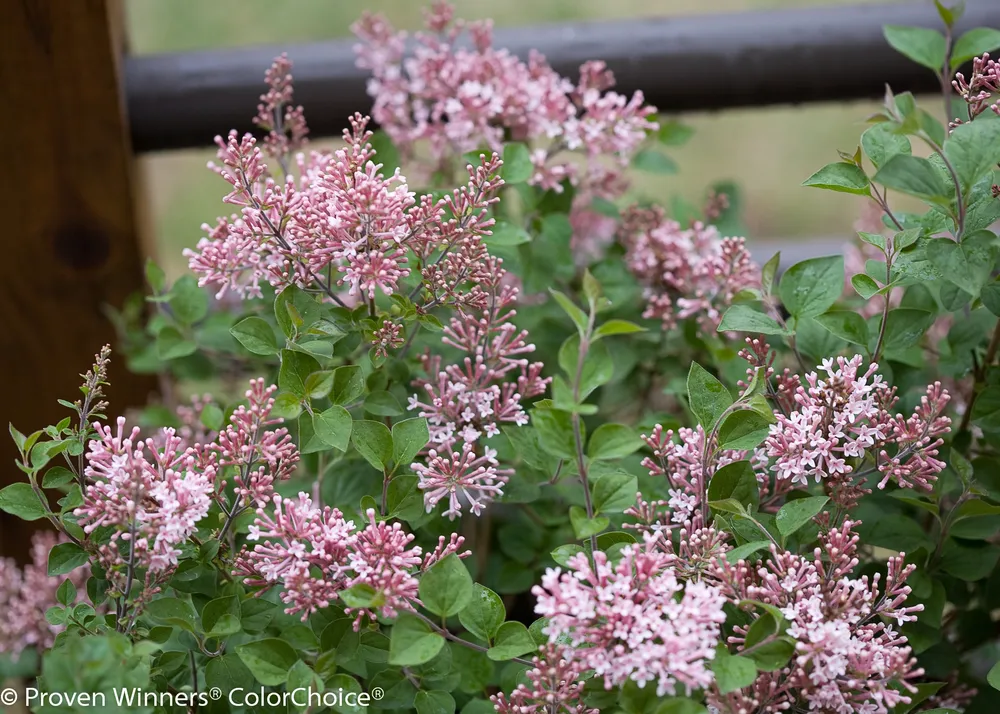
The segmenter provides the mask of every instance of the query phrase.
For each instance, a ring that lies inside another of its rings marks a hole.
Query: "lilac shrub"
[[[891,88],[856,148],[807,179],[804,185],[857,195],[878,212],[857,233],[863,248],[792,264],[751,260],[735,187],[711,187],[701,208],[643,197],[635,172],[674,168],[666,153],[691,131],[647,106],[641,94],[621,96],[603,62],[586,62],[575,79],[560,77],[537,52],[523,59],[494,46],[489,22],[465,23],[438,2],[413,44],[380,16],[364,15],[355,26],[359,66],[371,72],[372,117],[353,115],[337,149],[314,148],[284,55],[267,71],[253,135],[232,132],[216,141],[226,210],[187,254],[190,272],[172,284],[150,263],[148,313],[131,303],[114,315],[128,367],[161,375],[163,400],[135,413],[105,415],[109,347],[99,352],[64,420],[27,435],[11,427],[25,479],[0,491],[0,510],[44,526],[26,566],[0,560],[0,672],[33,678],[45,692],[144,690],[192,711],[353,711],[343,694],[369,693],[374,711],[677,714],[984,712],[996,711],[1000,538],[998,244],[1000,140],[996,30],[951,34],[958,10],[938,5],[946,32],[888,26],[887,41],[939,75],[947,122]],[[225,696],[233,692],[261,692],[261,710]],[[897,192],[924,202],[924,212],[900,210]]]

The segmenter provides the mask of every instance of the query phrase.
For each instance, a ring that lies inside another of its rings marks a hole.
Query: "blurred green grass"
[[[641,193],[667,201],[676,193],[699,204],[707,185],[720,180],[734,180],[742,187],[748,238],[787,239],[849,237],[863,206],[860,198],[800,187],[802,180],[826,163],[837,160],[837,149],[854,150],[865,118],[875,109],[872,103],[840,103],[690,115],[680,117],[697,131],[689,143],[670,152],[681,169],[677,176],[642,178]],[[424,4],[416,0],[373,0],[362,4],[322,0],[126,0],[130,50],[140,54],[256,44],[289,44],[348,36],[350,25],[364,9],[384,13],[396,27],[418,29]],[[230,211],[219,201],[228,187],[204,166],[214,153],[208,149],[147,155],[140,158],[158,260],[174,277],[186,266],[180,250],[198,242],[201,224]],[[504,4],[480,0],[458,0],[458,14],[467,19],[493,17],[498,27],[539,23],[732,12],[781,7],[801,7],[830,4],[830,0],[620,0],[611,4],[605,0],[511,0]],[[861,4],[869,0],[838,0],[842,5]],[[660,106],[660,115],[671,116],[670,106]],[[256,107],[247,107],[250,116]]]

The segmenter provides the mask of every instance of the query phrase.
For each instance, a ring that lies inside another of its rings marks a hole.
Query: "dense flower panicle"
[[[942,414],[950,396],[938,383],[931,385],[917,410],[908,418],[890,413],[897,400],[895,392],[877,373],[878,365],[872,362],[862,373],[862,357],[857,355],[849,360],[842,357],[824,360],[818,372],[809,373],[795,391],[795,409],[786,415],[779,413],[757,455],[761,461],[772,460],[770,468],[779,480],[807,486],[810,479],[827,482],[835,499],[843,496],[845,505],[851,505],[864,489],[862,484],[853,482],[854,461],[873,455],[877,468],[883,475],[879,489],[892,480],[902,487],[914,487],[928,490],[946,464],[935,458],[943,441],[940,437],[950,431],[950,419]],[[895,449],[891,456],[887,447]]]
[[[265,72],[265,80],[269,90],[262,96],[254,122],[258,127],[268,132],[265,145],[270,156],[282,162],[288,155],[303,148],[308,131],[302,106],[291,106],[293,91],[291,70],[292,64],[285,53],[275,59],[271,67]]]
[[[273,491],[273,482],[287,480],[294,473],[300,458],[298,449],[285,427],[271,428],[283,420],[270,417],[274,404],[273,394],[277,388],[274,384],[266,387],[263,379],[252,379],[245,394],[249,406],[240,405],[230,416],[230,422],[218,436],[217,441],[207,446],[208,450],[218,457],[218,464],[223,467],[233,467],[237,496],[248,506],[265,504]]]
[[[679,321],[695,316],[703,329],[715,331],[726,308],[741,290],[758,286],[760,282],[760,271],[751,259],[743,238],[724,238],[715,227],[696,222],[686,229],[673,220],[667,219],[662,209],[633,207],[624,214],[619,236],[627,251],[625,259],[628,268],[644,286],[647,305],[643,317],[661,320],[665,330],[674,327]]]
[[[583,63],[577,83],[559,76],[538,52],[532,51],[526,62],[505,50],[492,47],[492,23],[455,21],[453,7],[439,1],[426,16],[426,32],[417,34],[414,55],[405,58],[405,33],[395,31],[381,15],[366,14],[351,28],[361,41],[356,47],[359,66],[373,72],[367,88],[374,101],[373,116],[405,154],[412,157],[416,143],[427,142],[438,169],[447,167],[451,158],[484,146],[499,153],[506,138],[529,143],[535,172],[528,183],[562,192],[564,180],[577,187],[572,214],[587,211],[594,198],[615,199],[628,187],[621,174],[649,132],[658,126],[650,119],[655,109],[645,104],[641,91],[628,98],[611,90],[616,80],[603,62],[594,61]],[[574,237],[578,244],[600,239],[600,230]],[[471,47],[458,43],[466,29],[471,39]]]
[[[537,597],[536,614],[549,619],[544,631],[551,643],[566,642],[563,656],[602,678],[608,689],[632,680],[642,686],[655,685],[658,696],[686,692],[708,686],[714,678],[708,668],[719,642],[725,597],[720,589],[704,581],[681,582],[670,563],[670,557],[656,548],[654,536],[643,545],[626,546],[618,563],[613,566],[604,552],[593,553],[593,565],[585,553],[578,554],[569,561],[570,572],[550,568],[532,592]]]
[[[503,494],[503,487],[513,473],[512,469],[500,468],[496,451],[487,446],[482,448],[482,455],[477,455],[473,444],[463,443],[461,453],[456,451],[439,453],[435,448],[427,452],[427,463],[414,462],[411,467],[419,478],[419,486],[424,492],[424,501],[427,512],[431,512],[442,501],[447,499],[448,508],[442,514],[452,520],[461,515],[463,505],[468,506],[474,515],[480,515],[487,504]]]
[[[501,692],[490,697],[498,714],[548,714],[553,711],[568,714],[598,714],[599,709],[587,707],[583,700],[584,683],[580,680],[586,668],[581,662],[566,658],[560,646],[549,644],[542,647],[540,653],[532,659],[533,668],[524,673],[529,682],[519,684],[508,696]]]
[[[650,435],[641,436],[654,455],[644,458],[642,465],[654,477],[665,477],[669,482],[669,500],[650,503],[640,500],[639,504],[626,512],[647,526],[672,527],[681,525],[696,529],[705,526],[706,505],[703,501],[711,475],[704,472],[705,431],[700,425],[694,429],[684,428],[678,429],[679,442],[673,440],[674,432],[657,424]],[[746,457],[745,451],[721,450],[713,463],[717,469]]]
[[[898,704],[910,701],[905,691],[916,691],[907,681],[922,675],[905,637],[894,628],[915,619],[923,605],[905,605],[911,589],[904,583],[916,566],[903,564],[903,553],[888,559],[885,583],[880,576],[855,578],[850,575],[859,562],[857,555],[858,536],[851,531],[856,524],[846,520],[842,526],[825,532],[811,559],[772,547],[771,558],[755,568],[744,561],[732,565],[723,560],[719,561],[720,579],[730,601],[755,600],[779,608],[789,624],[786,634],[796,640],[795,652],[789,665],[781,670],[760,674],[754,686],[724,697],[710,692],[710,701],[723,710],[781,712],[804,699],[812,710],[848,714],[859,712],[885,714]],[[753,702],[761,703],[760,694],[767,692],[763,709],[746,709]],[[730,642],[742,649],[742,637],[738,634]],[[891,684],[901,684],[904,691],[893,688]]]
[[[295,500],[274,496],[271,509],[259,508],[247,539],[254,545],[244,547],[234,562],[234,574],[244,578],[247,585],[264,591],[277,586],[281,587],[280,597],[288,614],[301,613],[304,621],[313,613],[329,606],[341,592],[357,585],[365,585],[373,589],[380,604],[369,608],[348,607],[346,611],[355,615],[354,628],[358,629],[365,617],[393,617],[419,603],[416,573],[425,570],[443,556],[454,553],[465,558],[471,553],[461,551],[464,539],[453,535],[449,541],[442,537],[436,549],[425,557],[420,546],[411,545],[413,536],[404,532],[399,523],[378,522],[374,509],[366,512],[367,524],[360,530],[336,508],[317,506],[307,494],[301,492]]]
[[[94,424],[99,438],[90,441],[85,472],[88,482],[83,495],[84,503],[74,513],[87,534],[101,527],[114,528],[111,542],[101,548],[101,564],[110,569],[119,564],[133,562],[153,573],[167,571],[174,567],[180,554],[179,545],[195,532],[198,521],[207,514],[215,489],[215,468],[211,464],[203,470],[195,470],[195,458],[190,452],[180,450],[181,442],[172,429],[163,429],[162,445],[159,449],[153,439],[142,440],[137,426],[126,434],[125,417],[118,417],[116,431],[98,422]]]
[[[67,576],[48,576],[48,554],[60,541],[54,533],[40,530],[32,536],[31,562],[20,568],[12,558],[0,558],[0,653],[11,655],[16,660],[26,648],[48,649],[53,645],[55,637],[64,627],[48,623],[45,615],[48,609],[58,604],[56,595],[59,587],[67,577],[74,583],[78,592],[78,600],[83,598],[87,581],[90,575],[89,565],[74,570]]]
[[[494,223],[487,210],[495,198],[492,194],[502,183],[497,174],[501,162],[495,154],[483,157],[479,167],[470,167],[468,184],[439,200],[413,194],[398,169],[386,177],[369,141],[368,118],[355,113],[344,133],[345,147],[333,152],[298,153],[292,166],[287,153],[300,146],[305,130],[300,109],[283,110],[292,93],[288,59],[279,58],[268,74],[269,92],[263,95],[258,122],[271,130],[265,143],[283,171],[280,180],[273,176],[254,137],[231,132],[226,140],[217,136],[219,165],[209,164],[233,188],[223,201],[241,208],[238,215],[220,218],[215,226],[204,226],[208,236],[184,253],[200,284],[216,287],[220,298],[229,290],[245,299],[261,296],[264,281],[280,291],[291,285],[316,288],[335,301],[335,288],[345,288],[349,300],[373,300],[377,293],[394,294],[400,281],[410,274],[409,251],[424,259],[437,252],[441,259],[425,265],[429,272],[421,277],[436,291],[446,286],[452,298],[462,293],[462,287],[476,280],[475,268],[486,256],[482,238]]]
[[[494,261],[486,268],[489,272],[479,286],[485,305],[477,312],[468,309],[460,310],[444,330],[442,343],[467,354],[462,361],[442,368],[440,356],[423,355],[423,367],[430,379],[418,379],[413,383],[422,393],[410,397],[408,407],[427,419],[430,431],[430,443],[426,463],[413,463],[429,512],[447,496],[449,506],[445,514],[452,518],[460,514],[464,501],[477,516],[487,503],[502,494],[502,487],[512,472],[498,467],[495,450],[480,443],[499,434],[501,424],[526,425],[529,419],[523,405],[524,400],[543,394],[551,379],[541,377],[542,363],[530,363],[525,356],[533,352],[536,347],[527,341],[529,334],[513,325],[518,289],[506,282],[500,261]]]
[[[952,84],[957,93],[967,103],[967,120],[971,121],[988,108],[1000,116],[1000,102],[993,101],[993,95],[1000,93],[1000,64],[991,58],[988,52],[979,57],[973,58],[972,73],[968,81],[961,72],[956,74]],[[953,127],[963,123],[962,119],[957,118],[949,125]]]

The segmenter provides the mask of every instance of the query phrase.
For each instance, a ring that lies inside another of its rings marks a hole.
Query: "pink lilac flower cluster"
[[[929,490],[945,463],[936,458],[944,435],[950,431],[950,419],[943,414],[950,397],[938,382],[930,385],[920,404],[910,417],[890,414],[897,401],[895,391],[877,374],[878,364],[872,363],[862,372],[862,357],[826,359],[816,372],[809,373],[794,392],[795,408],[788,414],[779,413],[757,455],[760,461],[769,461],[777,480],[805,486],[812,479],[826,484],[835,500],[848,507],[866,491],[859,481],[866,472],[856,473],[856,465],[870,455],[876,463],[871,470],[883,475],[877,487],[882,488],[891,480],[903,488],[912,487]]]
[[[654,684],[658,697],[706,687],[714,680],[709,667],[720,638],[720,628],[726,617],[723,608],[726,599],[721,589],[704,581],[681,581],[671,564],[671,558],[657,547],[653,536],[644,544],[623,548],[620,561],[613,565],[602,551],[593,552],[593,561],[583,552],[569,560],[570,572],[550,568],[532,592],[537,597],[536,614],[548,618],[544,631],[551,643],[565,643],[562,657],[594,672],[609,689],[631,680],[642,686]]]
[[[759,270],[751,259],[743,238],[723,237],[715,227],[696,222],[686,229],[675,221],[668,219],[660,207],[644,208],[632,207],[623,216],[619,237],[626,249],[625,261],[629,269],[643,286],[647,305],[643,316],[650,319],[660,319],[665,329],[671,329],[681,320],[696,317],[701,328],[714,333],[721,320],[722,315],[738,292],[760,285]]]
[[[952,84],[959,97],[967,103],[967,120],[972,121],[989,108],[1000,117],[1000,101],[993,101],[993,95],[1000,94],[1000,63],[990,58],[990,54],[986,53],[973,59],[972,73],[968,81],[961,72],[956,74]],[[957,117],[949,126],[953,127],[965,122]]]
[[[53,532],[38,531],[32,538],[31,562],[20,568],[12,558],[0,558],[0,653],[10,654],[16,660],[26,648],[44,650],[52,647],[56,635],[64,628],[60,625],[49,624],[45,616],[48,609],[57,605],[56,592],[67,576],[77,588],[78,598],[82,598],[90,572],[89,566],[78,568],[65,577],[48,576],[48,561],[50,550],[60,542]]]
[[[301,493],[293,500],[274,495],[272,512],[260,507],[247,539],[256,545],[244,547],[234,563],[234,574],[244,578],[247,585],[261,589],[259,594],[280,584],[280,598],[287,605],[286,614],[301,613],[303,621],[316,611],[329,607],[343,591],[363,584],[374,590],[377,606],[347,608],[347,612],[355,615],[355,630],[365,617],[395,617],[400,611],[413,610],[418,603],[418,575],[439,560],[452,553],[465,558],[470,552],[460,552],[464,539],[454,533],[447,541],[442,535],[436,549],[425,556],[420,546],[411,545],[414,536],[403,531],[400,524],[377,521],[374,509],[366,511],[367,525],[359,529],[336,508],[318,507],[306,493]]]
[[[856,577],[850,575],[859,563],[857,556],[858,536],[851,531],[857,524],[846,520],[841,527],[829,529],[822,537],[811,559],[771,547],[771,557],[757,567],[742,561],[732,564],[720,560],[718,577],[730,601],[757,601],[780,609],[788,625],[785,634],[795,641],[795,651],[789,664],[780,670],[760,673],[753,685],[724,696],[714,689],[709,692],[709,702],[724,712],[784,712],[807,703],[808,709],[839,714],[885,714],[895,706],[910,702],[907,692],[917,691],[908,681],[922,675],[905,637],[894,628],[913,620],[923,606],[904,604],[912,589],[904,583],[915,567],[904,563],[902,554],[889,558],[884,583],[881,575]],[[740,652],[746,628],[739,628],[730,641]]]
[[[547,644],[542,647],[539,654],[532,659],[533,668],[525,672],[527,682],[519,684],[508,696],[501,692],[490,697],[498,714],[545,714],[556,711],[567,714],[598,714],[599,709],[587,707],[583,700],[584,684],[581,679],[586,667],[580,662],[565,658],[565,654],[558,645]]]
[[[413,194],[398,169],[386,177],[369,141],[368,118],[355,113],[344,133],[345,146],[334,152],[287,153],[299,147],[306,130],[300,109],[286,111],[282,108],[292,98],[288,59],[280,57],[268,73],[269,90],[262,98],[259,121],[272,128],[265,145],[283,171],[283,178],[273,176],[254,137],[231,132],[226,140],[217,136],[219,166],[210,164],[233,188],[223,201],[240,207],[241,214],[220,218],[194,250],[185,250],[191,270],[199,277],[199,284],[216,287],[220,298],[229,290],[244,298],[260,297],[265,281],[280,291],[292,284],[321,293],[330,300],[344,304],[337,291],[346,288],[346,300],[373,300],[377,292],[392,295],[411,271],[409,252],[414,251],[422,268],[424,258],[436,252],[451,253],[449,259],[438,261],[430,274],[422,276],[434,287],[444,284],[454,290],[468,279],[461,274],[482,258],[481,236],[494,224],[486,211],[502,181],[496,176],[501,161],[495,156],[483,157],[480,167],[470,168],[468,185],[441,200]],[[391,344],[396,336],[389,334],[379,341]],[[288,170],[294,157],[294,172]]]
[[[372,71],[368,90],[374,101],[373,116],[405,155],[412,156],[417,142],[427,142],[437,170],[447,170],[453,158],[484,147],[500,153],[505,139],[528,143],[535,172],[528,183],[562,192],[564,180],[576,186],[572,220],[578,232],[573,239],[580,245],[611,238],[615,224],[589,208],[595,198],[614,200],[628,188],[622,173],[650,130],[658,128],[651,118],[656,109],[645,104],[641,91],[629,98],[611,91],[616,79],[603,62],[591,61],[582,65],[577,83],[559,76],[535,50],[525,62],[504,49],[493,48],[492,23],[454,21],[454,8],[446,2],[437,2],[426,15],[426,32],[416,33],[417,44],[412,56],[406,58],[406,33],[395,31],[381,15],[366,14],[352,28],[362,42],[356,46],[359,67]],[[472,46],[458,42],[466,29]]]
[[[707,474],[705,470],[706,462],[704,456],[706,435],[702,427],[679,429],[677,435],[680,441],[674,441],[674,432],[656,424],[651,434],[643,434],[642,438],[654,454],[643,459],[642,465],[652,477],[664,477],[669,481],[668,500],[649,502],[640,500],[639,505],[627,512],[648,526],[658,523],[673,527],[678,525],[697,529],[706,525],[704,499],[710,479],[716,469],[745,458],[747,451],[720,450]]]
[[[423,355],[423,367],[430,379],[417,379],[414,384],[421,391],[410,398],[408,408],[428,420],[431,440],[425,463],[415,462],[412,467],[419,477],[428,513],[446,498],[449,506],[444,514],[452,519],[460,514],[464,501],[477,516],[488,502],[500,496],[511,471],[497,467],[496,450],[483,443],[499,433],[501,424],[526,425],[529,419],[522,402],[544,392],[551,378],[541,378],[542,362],[532,363],[526,358],[536,347],[527,341],[529,334],[513,325],[518,290],[504,281],[505,274],[498,259],[489,259],[480,288],[486,298],[482,311],[460,310],[444,330],[443,343],[464,353],[464,360],[443,367],[440,356]]]
[[[83,504],[73,512],[88,536],[100,528],[112,528],[111,540],[97,549],[98,560],[105,569],[114,595],[135,599],[137,612],[176,568],[182,545],[196,532],[214,501],[228,518],[222,530],[226,531],[237,515],[250,506],[265,504],[271,498],[275,481],[288,479],[299,461],[297,448],[285,428],[271,429],[281,421],[270,417],[275,386],[266,387],[260,379],[252,380],[246,394],[248,405],[241,405],[232,413],[228,426],[209,443],[189,442],[170,428],[162,429],[155,437],[141,438],[138,426],[127,431],[125,417],[118,417],[116,429],[95,422],[97,437],[89,443]],[[227,468],[233,473],[236,501],[230,505],[225,497]],[[144,578],[138,591],[140,573]]]

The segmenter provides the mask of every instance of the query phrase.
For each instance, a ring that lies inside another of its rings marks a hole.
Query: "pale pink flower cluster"
[[[720,450],[713,461],[714,467],[706,475],[704,454],[706,437],[703,427],[699,425],[695,429],[679,428],[677,435],[680,441],[674,441],[674,432],[656,424],[650,435],[643,434],[642,438],[653,452],[652,456],[646,456],[641,465],[654,477],[665,477],[670,485],[667,500],[650,502],[640,500],[637,506],[626,512],[647,526],[700,528],[706,525],[705,518],[707,511],[704,501],[710,479],[715,470],[746,457],[746,451]]]
[[[526,671],[524,675],[528,681],[517,686],[508,697],[502,692],[490,697],[498,714],[547,714],[551,712],[570,714],[599,714],[599,709],[587,707],[584,701],[584,684],[581,678],[586,668],[581,662],[567,659],[560,646],[548,644],[541,648],[540,654],[532,658],[533,668]]]
[[[678,223],[667,218],[660,207],[644,208],[633,207],[624,214],[619,236],[626,249],[625,261],[629,269],[644,287],[644,293],[647,304],[643,316],[650,319],[660,319],[665,329],[673,328],[681,320],[695,317],[702,328],[713,333],[720,323],[722,315],[738,292],[760,286],[760,272],[751,259],[743,238],[723,237],[715,227],[697,222],[685,229]]]
[[[273,494],[274,481],[288,479],[299,461],[298,450],[285,428],[272,429],[281,420],[270,418],[276,386],[265,387],[263,381],[255,378],[245,394],[248,404],[239,406],[230,417],[229,424],[210,443],[187,442],[171,428],[165,428],[154,437],[142,439],[138,426],[127,431],[125,417],[118,417],[116,430],[95,422],[98,437],[89,443],[83,504],[73,512],[87,535],[105,527],[113,529],[110,542],[98,548],[98,560],[107,572],[113,588],[127,599],[136,594],[140,607],[174,571],[181,553],[180,547],[197,531],[213,502],[217,502],[227,518],[224,532],[246,508],[267,503]],[[231,470],[237,500],[227,503],[225,469]],[[137,594],[135,578],[139,570],[146,571],[141,593]]]
[[[658,697],[706,687],[714,680],[709,666],[720,640],[721,624],[727,619],[723,609],[726,599],[721,590],[705,581],[681,582],[671,563],[671,557],[655,546],[655,536],[645,544],[625,547],[617,564],[613,566],[604,552],[593,552],[593,562],[582,552],[569,560],[570,572],[550,568],[532,592],[537,597],[536,614],[549,619],[543,630],[551,643],[565,643],[563,657],[593,671],[609,689],[631,680],[642,686],[655,685]]]
[[[1000,101],[991,101],[994,95],[1000,93],[1000,63],[990,58],[990,54],[986,53],[973,59],[973,64],[971,78],[967,81],[962,73],[957,73],[952,85],[958,94],[968,104],[967,119],[970,122],[989,108],[1000,117]],[[949,125],[953,127],[962,124],[963,120],[957,118]]]
[[[595,235],[575,235],[578,244],[611,232],[589,207],[594,198],[615,199],[628,188],[622,172],[650,131],[658,126],[650,119],[655,109],[645,104],[641,91],[630,97],[609,91],[616,81],[603,62],[592,61],[581,65],[579,80],[575,83],[558,75],[538,52],[532,51],[525,62],[506,50],[493,48],[492,23],[454,21],[454,7],[439,1],[426,14],[426,32],[418,33],[413,56],[405,57],[406,33],[395,31],[381,15],[366,14],[352,28],[362,42],[357,45],[358,65],[373,72],[368,91],[374,100],[373,117],[407,156],[413,156],[415,143],[426,141],[439,169],[447,167],[452,159],[481,148],[501,152],[505,139],[528,143],[535,172],[529,183],[562,192],[565,180],[577,188],[574,205],[577,228]],[[468,46],[458,42],[466,29],[472,42]]]
[[[480,239],[494,223],[487,210],[501,181],[496,175],[501,162],[495,155],[483,158],[479,167],[469,167],[469,183],[441,199],[413,194],[399,170],[385,177],[369,142],[368,119],[356,113],[350,120],[351,129],[344,132],[345,147],[333,152],[298,153],[294,158],[294,172],[289,170],[292,157],[286,153],[299,146],[305,131],[300,110],[281,114],[292,93],[287,59],[279,58],[267,75],[271,88],[262,98],[261,113],[284,130],[270,133],[267,148],[275,153],[284,177],[273,177],[253,136],[231,132],[226,140],[217,137],[219,166],[209,165],[233,187],[223,201],[241,207],[241,214],[219,219],[215,226],[203,226],[209,235],[184,253],[200,285],[218,288],[217,298],[231,290],[242,298],[261,297],[261,284],[268,282],[279,291],[292,284],[324,293],[327,299],[344,304],[336,290],[346,289],[348,299],[374,300],[376,293],[397,293],[400,281],[411,274],[409,251],[416,253],[420,267],[431,254],[446,253],[422,276],[435,295],[444,284],[446,293],[458,291],[473,266],[482,260],[485,250]],[[393,344],[391,334],[380,342]]]
[[[829,482],[835,498],[842,486],[847,505],[857,496],[863,484],[853,482],[856,465],[869,455],[874,457],[875,467],[883,476],[879,489],[893,479],[901,488],[914,487],[929,490],[945,463],[936,458],[943,437],[950,429],[950,419],[942,414],[950,397],[939,383],[930,385],[919,406],[908,419],[890,412],[897,400],[895,392],[877,373],[878,365],[872,362],[862,373],[862,356],[850,358],[826,359],[816,372],[808,373],[794,393],[795,409],[787,415],[779,413],[757,455],[760,460],[771,460],[770,468],[779,480],[807,486],[810,479]]]
[[[180,448],[181,442],[172,429],[164,429],[159,449],[153,439],[141,440],[138,426],[126,433],[125,417],[118,417],[116,430],[99,423],[93,424],[100,438],[90,441],[85,472],[88,482],[84,495],[84,503],[74,512],[87,535],[104,526],[114,529],[111,541],[100,549],[100,562],[107,568],[125,564],[158,573],[173,569],[180,554],[178,546],[196,531],[198,523],[208,512],[215,489],[216,468],[212,464],[200,470],[194,454]]]
[[[343,591],[359,585],[370,587],[378,604],[371,607],[349,607],[346,611],[355,615],[355,628],[360,627],[363,617],[395,617],[399,611],[412,610],[418,602],[418,574],[452,552],[466,558],[468,552],[460,552],[464,539],[454,533],[448,541],[441,536],[437,549],[424,556],[420,546],[411,545],[414,536],[403,531],[399,523],[390,524],[376,519],[375,510],[365,512],[369,523],[360,530],[336,508],[317,506],[307,494],[301,492],[295,500],[273,496],[273,513],[260,507],[247,539],[256,545],[244,547],[234,563],[234,574],[244,577],[247,585],[265,590],[281,585],[280,599],[287,605],[286,614],[302,613],[303,620],[316,611],[329,607]]]
[[[903,553],[888,559],[885,583],[880,575],[856,577],[850,575],[859,563],[857,556],[858,537],[851,529],[858,524],[848,521],[824,534],[811,559],[772,547],[771,558],[757,567],[741,561],[733,566],[721,560],[719,576],[728,597],[734,601],[754,600],[780,609],[788,624],[786,634],[795,640],[795,651],[788,666],[772,672],[761,672],[753,686],[724,696],[710,691],[709,701],[723,711],[784,712],[804,699],[810,710],[844,714],[885,714],[899,704],[911,701],[905,691],[916,691],[908,681],[922,675],[906,639],[895,628],[914,619],[923,606],[904,604],[912,589],[904,583],[916,566],[904,564]],[[746,628],[739,628],[731,641],[741,651]],[[903,691],[893,687],[902,684]]]
[[[487,264],[488,274],[478,287],[487,299],[481,311],[460,310],[444,330],[443,343],[466,354],[462,362],[443,366],[439,356],[423,355],[423,367],[430,378],[414,381],[420,392],[410,397],[408,408],[428,420],[431,440],[425,463],[415,462],[412,467],[419,477],[428,513],[443,499],[448,499],[447,517],[459,516],[464,501],[477,516],[486,504],[500,495],[511,471],[498,468],[495,449],[481,443],[499,434],[502,423],[521,426],[529,422],[522,401],[543,394],[551,378],[541,378],[542,362],[530,363],[525,356],[533,352],[536,346],[527,342],[528,332],[513,325],[518,290],[504,281],[505,275],[499,260],[490,259]]]
[[[0,653],[6,653],[17,659],[25,649],[35,648],[41,651],[51,647],[57,634],[64,628],[60,625],[49,624],[45,616],[48,609],[57,605],[56,593],[64,579],[70,579],[78,590],[78,599],[83,597],[86,583],[90,575],[89,566],[77,568],[67,576],[51,576],[47,575],[49,553],[59,541],[54,532],[40,531],[32,536],[31,561],[21,569],[12,558],[0,558]]]

